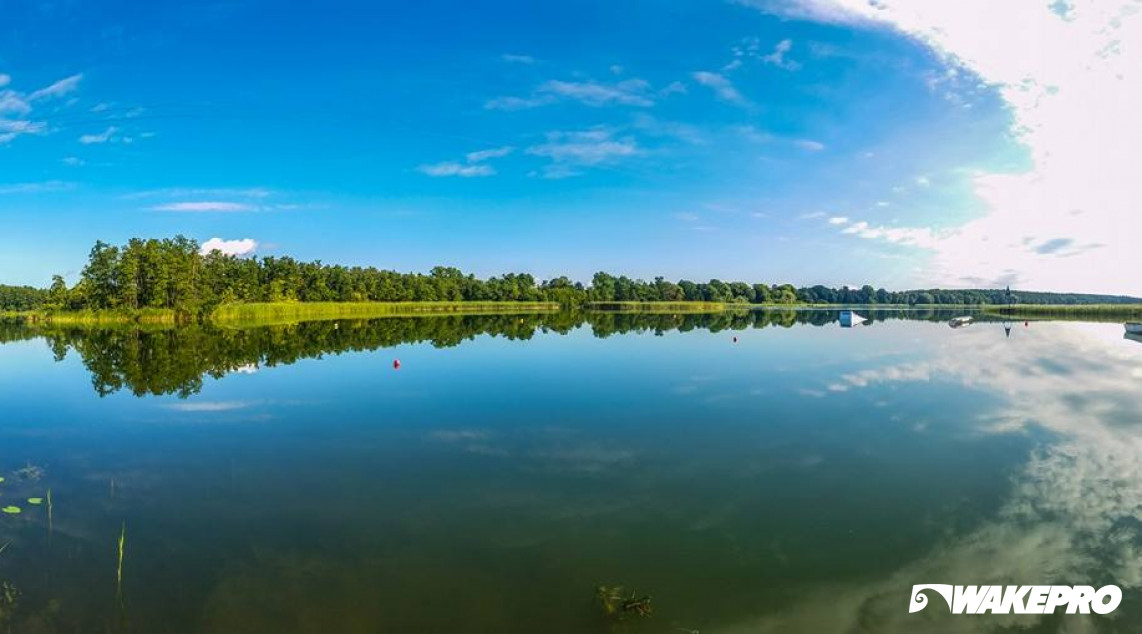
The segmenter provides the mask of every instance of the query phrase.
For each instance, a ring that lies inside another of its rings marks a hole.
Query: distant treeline
[[[1059,293],[1019,292],[1011,296],[1004,290],[921,290],[892,292],[866,285],[860,288],[796,287],[790,284],[773,285],[713,279],[707,282],[669,281],[659,276],[651,282],[598,272],[587,286],[564,277],[541,281],[526,273],[480,279],[451,267],[436,267],[427,275],[300,261],[287,257],[235,257],[216,251],[203,255],[197,242],[179,235],[172,239],[133,239],[120,247],[97,241],[77,283],[71,287],[57,274],[48,289],[0,285],[0,311],[170,309],[186,315],[202,315],[224,304],[259,302],[555,302],[569,307],[590,302],[669,302],[692,301],[752,304],[1003,304],[1015,301],[1024,304],[1116,304],[1142,301],[1132,297]]]

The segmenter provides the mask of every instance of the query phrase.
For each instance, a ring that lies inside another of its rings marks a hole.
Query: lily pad
[[[4,477],[0,476],[0,482],[3,482],[4,481]]]
[[[32,505],[38,505],[42,504],[43,500],[42,498],[36,497],[32,497],[34,498],[29,498],[28,497],[27,502]]]
[[[20,514],[22,510],[18,507],[14,506],[4,506],[0,511],[7,514]]]

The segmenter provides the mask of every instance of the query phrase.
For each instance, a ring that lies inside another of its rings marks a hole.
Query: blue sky
[[[0,281],[44,285],[56,271],[74,279],[92,242],[181,233],[200,240],[253,240],[256,253],[414,271],[445,263],[486,276],[512,270],[587,280],[596,269],[637,276],[903,287],[1021,282],[1044,288],[1073,283],[1070,278],[1036,277],[1035,260],[990,264],[970,276],[948,258],[972,259],[957,242],[976,223],[1004,212],[980,190],[984,176],[1030,173],[1036,166],[1035,144],[1019,133],[1022,110],[987,64],[899,19],[870,20],[825,0],[798,3],[684,1],[572,2],[279,3],[245,0],[212,4],[65,1],[0,3],[0,271]],[[1005,219],[1005,244],[1030,258],[1099,252],[1103,244],[1068,235],[1035,235],[1018,216]]]

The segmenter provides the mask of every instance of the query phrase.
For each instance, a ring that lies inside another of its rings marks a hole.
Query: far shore
[[[477,302],[281,302],[225,304],[198,318],[168,309],[3,312],[0,317],[32,323],[46,323],[59,325],[174,324],[202,321],[220,325],[251,326],[295,323],[303,321],[444,315],[510,314],[581,310],[607,312],[676,313],[714,313],[729,310],[774,309],[778,310],[849,309],[860,310],[932,310],[977,312],[990,316],[1017,319],[1072,318],[1091,318],[1108,321],[1142,320],[1142,304],[1017,305],[893,304],[755,304],[708,302],[646,302],[630,301],[590,302],[571,307],[552,302]]]

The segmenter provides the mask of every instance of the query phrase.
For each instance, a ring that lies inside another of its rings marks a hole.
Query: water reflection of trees
[[[743,330],[802,324],[822,326],[837,322],[838,311],[769,310],[761,311],[732,311],[710,314],[676,314],[559,312],[542,314],[466,315],[307,322],[295,324],[236,329],[207,325],[169,327],[127,326],[109,327],[32,325],[15,322],[0,322],[0,343],[43,337],[59,361],[70,351],[75,351],[91,374],[94,389],[103,396],[128,388],[136,396],[174,394],[185,397],[200,391],[205,376],[216,378],[257,367],[269,367],[330,354],[372,350],[404,344],[427,343],[439,348],[455,346],[483,335],[523,341],[541,333],[564,333],[585,326],[597,337],[634,333]],[[872,324],[885,319],[945,319],[933,311],[872,311],[868,316]]]

